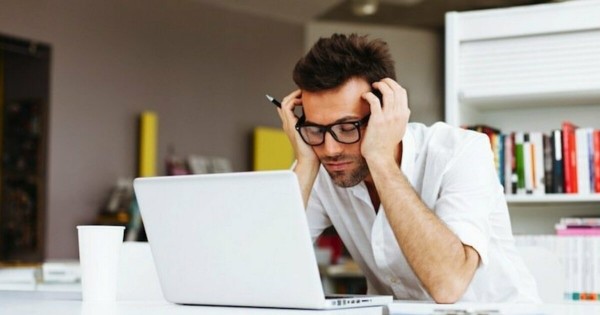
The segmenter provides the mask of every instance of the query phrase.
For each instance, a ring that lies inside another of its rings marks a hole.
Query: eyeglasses
[[[361,136],[360,128],[368,122],[370,115],[370,113],[358,121],[336,123],[323,126],[315,124],[305,124],[305,119],[303,116],[297,123],[295,128],[299,133],[305,143],[311,146],[317,146],[323,144],[325,140],[325,132],[329,132],[336,141],[345,144],[350,144],[358,142],[360,140]]]

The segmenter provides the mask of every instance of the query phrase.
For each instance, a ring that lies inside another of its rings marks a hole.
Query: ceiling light
[[[352,0],[351,3],[352,10],[355,15],[360,16],[366,16],[375,14],[377,11],[379,3],[379,0]]]

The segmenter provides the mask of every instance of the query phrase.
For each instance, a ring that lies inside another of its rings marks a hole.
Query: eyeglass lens
[[[324,142],[325,132],[329,131],[338,142],[349,144],[359,141],[360,135],[357,126],[353,123],[340,123],[327,128],[320,126],[304,126],[300,127],[300,133],[305,141],[306,142],[311,145],[318,145]]]

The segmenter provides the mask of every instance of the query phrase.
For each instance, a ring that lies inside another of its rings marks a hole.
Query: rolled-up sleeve
[[[473,135],[470,141],[466,142],[454,159],[449,162],[442,178],[441,189],[439,197],[435,204],[434,210],[439,218],[456,234],[463,244],[473,247],[478,253],[481,259],[481,265],[486,266],[488,262],[488,248],[491,230],[489,217],[493,209],[499,183],[495,170],[493,156],[489,141],[485,135]]]

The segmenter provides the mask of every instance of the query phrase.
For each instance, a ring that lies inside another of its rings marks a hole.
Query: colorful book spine
[[[523,161],[524,173],[525,189],[526,194],[532,194],[534,189],[535,181],[534,183],[535,169],[533,166],[534,164],[533,144],[531,143],[530,134],[528,133],[524,133],[523,152]]]
[[[505,135],[504,140],[504,184],[505,194],[512,194],[516,193],[516,176],[514,168],[515,165],[514,160],[514,132],[509,135]]]
[[[575,132],[576,126],[566,120],[562,125],[563,145],[564,176],[565,193],[569,193],[569,194],[578,192],[577,169],[576,145],[575,138]]]
[[[553,186],[554,178],[552,170],[553,164],[553,153],[552,149],[553,145],[551,141],[551,137],[543,133],[543,153],[544,161],[543,165],[544,169],[544,183],[545,189],[544,193],[553,193]]]
[[[593,166],[594,174],[594,191],[598,193],[600,192],[600,130],[594,130],[593,135],[594,158],[593,156],[594,164],[594,168]]]
[[[515,166],[517,177],[517,191],[516,189],[517,194],[525,194],[526,190],[525,183],[525,167],[524,144],[524,132],[515,132],[515,156],[516,162]]]
[[[577,193],[582,194],[589,194],[591,190],[590,189],[590,180],[589,157],[589,144],[588,133],[591,131],[587,128],[577,128],[575,131],[575,135],[577,167]]]
[[[553,189],[552,189],[554,193],[565,193],[564,182],[564,164],[563,160],[562,131],[560,130],[553,130],[551,136],[552,141],[553,145]]]
[[[530,132],[530,139],[532,147],[532,168],[533,190],[533,194],[537,195],[541,195],[545,194],[545,182],[544,178],[545,173],[544,166],[544,147],[543,134],[540,132]]]
[[[495,167],[499,181],[504,187],[505,194],[531,194],[538,195],[558,193],[581,194],[587,194],[600,193],[600,131],[592,128],[579,128],[571,122],[564,121],[559,129],[553,129],[549,135],[539,131],[527,132],[518,131],[504,134],[498,129],[484,125],[465,126],[465,128],[483,133],[488,136],[493,154]]]

